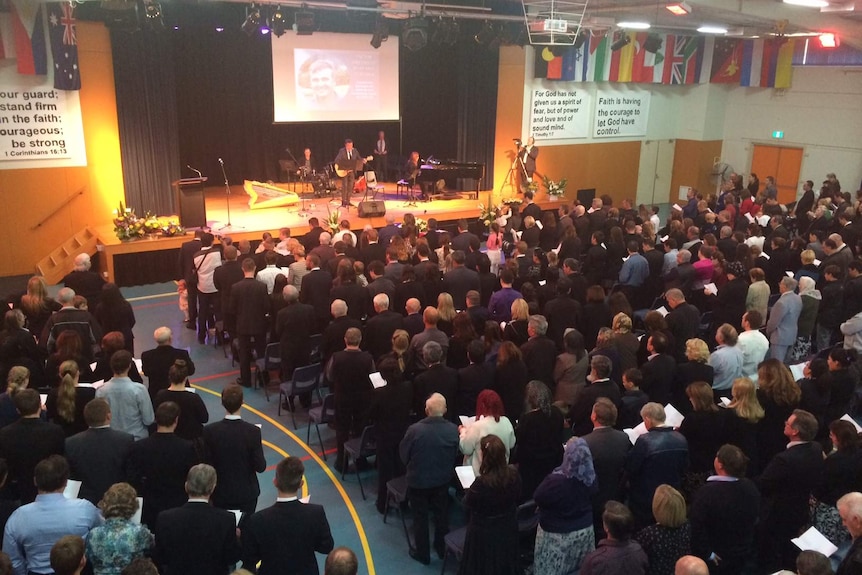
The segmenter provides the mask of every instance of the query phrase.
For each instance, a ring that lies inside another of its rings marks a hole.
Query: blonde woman
[[[23,366],[13,366],[9,371],[7,378],[7,387],[5,392],[0,395],[0,428],[4,427],[18,420],[19,414],[14,404],[14,395],[22,389],[26,389],[29,384],[30,370]]]
[[[305,248],[296,240],[292,238],[288,241],[288,248],[295,257],[296,261],[288,266],[288,284],[300,289],[301,288],[302,278],[310,271],[306,268],[305,255]]]
[[[437,301],[437,309],[439,318],[437,327],[448,336],[451,337],[453,333],[453,321],[457,314],[451,294],[443,292],[439,294]]]
[[[759,463],[757,445],[757,434],[759,422],[764,418],[765,412],[759,401],[754,383],[748,378],[739,378],[734,381],[732,388],[731,401],[724,413],[726,417],[725,434],[725,443],[730,443],[739,447],[750,461],[748,468],[748,475],[752,476],[759,471]]]
[[[27,325],[31,333],[34,337],[39,338],[46,322],[53,312],[58,311],[62,306],[56,301],[48,296],[46,284],[43,277],[39,276],[32,276],[28,282],[26,294],[22,296],[20,306],[27,320]]]
[[[50,390],[46,402],[46,411],[48,420],[61,426],[67,438],[88,428],[83,416],[84,406],[91,400],[95,398],[95,389],[91,387],[78,387],[80,372],[78,365],[75,361],[68,360],[61,363],[59,370],[60,380],[59,386]]]
[[[529,306],[524,298],[518,298],[511,304],[511,321],[506,324],[504,328],[504,340],[511,341],[520,347],[529,339],[527,328],[529,316]]]
[[[663,483],[656,488],[653,499],[652,508],[656,523],[645,528],[635,535],[634,539],[639,543],[648,556],[649,564],[647,575],[656,575],[673,573],[676,562],[680,557],[690,554],[691,527],[686,514],[686,504],[682,494],[671,486]]]
[[[681,413],[686,414],[692,410],[691,404],[686,394],[687,387],[692,383],[698,381],[704,382],[711,386],[713,382],[714,368],[707,363],[710,356],[709,348],[705,342],[698,338],[693,338],[686,341],[685,353],[687,361],[679,364],[676,371],[673,389],[673,404]]]

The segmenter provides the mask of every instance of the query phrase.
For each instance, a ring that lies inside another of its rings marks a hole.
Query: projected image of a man
[[[316,60],[310,67],[310,85],[314,100],[319,103],[325,103],[330,101],[336,97],[335,86],[335,67],[332,62],[325,60]]]

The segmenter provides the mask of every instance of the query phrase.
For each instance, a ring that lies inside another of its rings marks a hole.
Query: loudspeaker
[[[358,203],[358,213],[359,217],[375,217],[384,216],[386,212],[385,201],[369,200],[371,201],[363,201]]]

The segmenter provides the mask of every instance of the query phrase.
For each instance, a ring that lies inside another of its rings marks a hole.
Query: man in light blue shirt
[[[732,325],[725,323],[720,326],[716,332],[715,339],[718,345],[716,349],[709,357],[708,364],[714,368],[713,387],[716,397],[723,395],[728,396],[734,380],[743,376],[744,353],[737,345],[738,333]]]
[[[627,245],[628,256],[624,261],[619,274],[619,285],[636,288],[642,286],[649,276],[649,265],[647,261],[639,252],[639,245],[637,240],[628,240]]]
[[[53,545],[63,536],[75,534],[85,538],[90,530],[104,522],[98,510],[90,501],[79,499],[67,499],[64,494],[69,474],[68,464],[63,456],[51,455],[36,465],[34,476],[38,492],[35,502],[22,506],[13,513],[6,524],[3,540],[3,550],[11,559],[14,575],[49,574],[54,572],[50,564],[50,553]]]
[[[109,402],[111,413],[111,428],[131,434],[137,440],[148,437],[147,427],[154,422],[154,414],[152,404],[148,391],[142,384],[133,381],[127,376],[132,363],[132,356],[127,350],[121,350],[114,353],[110,361],[113,377],[96,391],[96,397],[104,398]]]

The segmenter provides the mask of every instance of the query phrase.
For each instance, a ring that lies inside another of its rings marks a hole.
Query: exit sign
[[[772,138],[775,139],[783,139],[784,137],[784,132],[782,131],[778,131],[778,130],[772,132]]]

